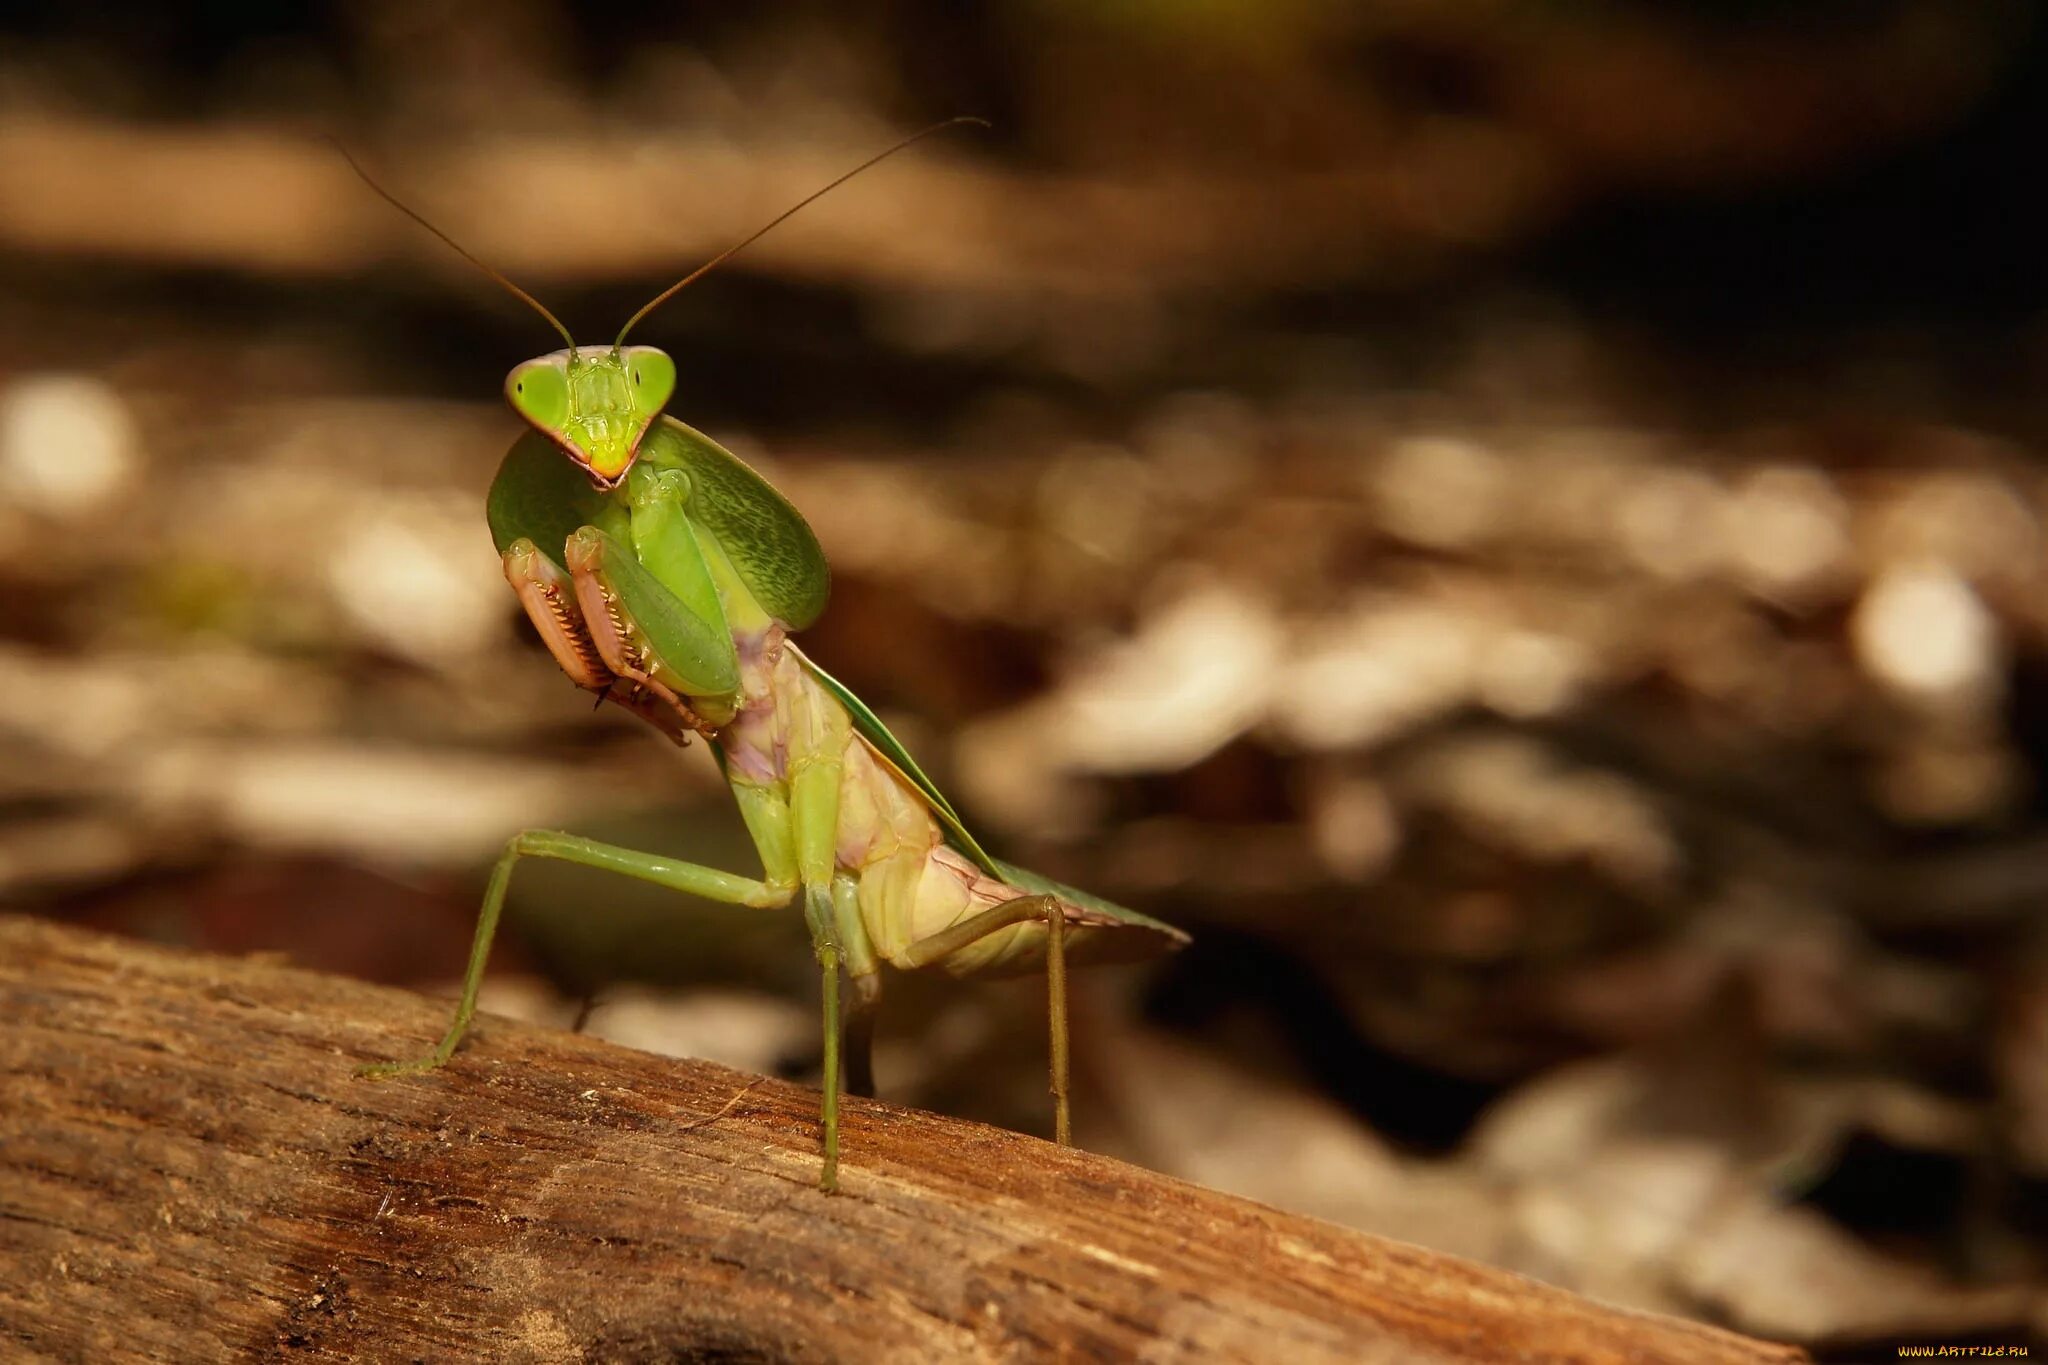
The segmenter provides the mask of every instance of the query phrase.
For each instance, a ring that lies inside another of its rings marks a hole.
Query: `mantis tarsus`
[[[434,1051],[418,1059],[363,1068],[378,1077],[427,1070],[448,1062],[467,1030],[511,875],[520,858],[547,857],[612,871],[711,900],[764,909],[801,902],[821,972],[823,1025],[822,1190],[836,1189],[843,1031],[855,1039],[850,1068],[862,1089],[870,1073],[866,1052],[880,990],[879,964],[954,972],[1046,969],[1056,1140],[1069,1142],[1066,967],[1070,958],[1140,958],[1186,942],[1179,929],[990,857],[964,826],[954,808],[867,705],[803,655],[787,637],[815,621],[826,605],[830,572],[814,532],[778,490],[727,450],[664,412],[676,382],[675,362],[654,347],[624,344],[628,333],[659,304],[822,194],[920,138],[965,119],[953,119],[906,138],[829,184],[665,290],[632,316],[609,347],[583,348],[543,305],[369,179],[370,187],[538,312],[562,337],[566,348],[515,367],[505,382],[506,399],[531,428],[512,445],[488,494],[487,517],[510,584],[554,658],[575,683],[637,714],[680,745],[700,734],[716,757],[763,864],[761,876],[740,875],[553,831],[529,830],[512,837],[490,875],[455,1017]],[[838,996],[842,970],[853,988],[844,1021]]]

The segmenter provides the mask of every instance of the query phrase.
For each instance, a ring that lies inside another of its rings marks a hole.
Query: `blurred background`
[[[1026,0],[585,9],[545,0],[384,0],[285,7],[89,0],[0,11],[0,901],[82,926],[447,992],[459,975],[487,860],[513,829],[547,824],[746,869],[750,849],[712,768],[570,686],[520,618],[482,524],[483,493],[517,425],[498,397],[506,369],[557,344],[545,325],[364,189],[322,137],[337,136],[403,198],[597,341],[670,280],[908,129],[961,112],[995,123],[928,141],[827,198],[663,309],[637,335],[679,358],[678,414],[760,464],[815,524],[836,569],[834,604],[804,646],[882,711],[999,852],[1188,927],[1196,943],[1168,962],[1085,974],[1076,1011],[1081,1143],[1275,1204],[1498,1263],[1616,1302],[1685,1314],[1863,1360],[1906,1343],[2025,1343],[2048,1325],[2048,305],[2038,173],[2048,122],[2048,49],[2027,0],[1380,0]],[[572,868],[522,868],[487,1007],[592,1030],[637,1045],[814,1077],[814,978],[799,918],[704,907]],[[888,1097],[1043,1132],[1043,984],[891,978],[878,1071]]]

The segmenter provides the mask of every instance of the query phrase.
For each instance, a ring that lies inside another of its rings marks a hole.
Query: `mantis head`
[[[600,491],[616,488],[636,459],[643,436],[668,403],[675,387],[676,367],[668,354],[651,346],[615,346],[606,350],[584,352],[572,347],[520,364],[508,374],[504,392],[513,409],[585,472]]]
[[[608,350],[585,353],[576,347],[567,327],[539,301],[379,185],[337,141],[335,147],[371,190],[439,239],[546,320],[562,338],[567,348],[518,365],[507,378],[504,392],[514,409],[582,469],[600,490],[616,489],[634,463],[644,436],[672,395],[676,378],[675,362],[655,347],[624,345],[626,335],[646,316],[677,293],[812,202],[872,166],[932,134],[958,124],[988,125],[985,120],[963,115],[937,123],[904,138],[822,187],[660,293],[630,317]]]

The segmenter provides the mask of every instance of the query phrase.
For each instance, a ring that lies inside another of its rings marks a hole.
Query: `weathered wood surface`
[[[1030,1138],[870,1101],[849,1105],[842,1195],[817,1193],[815,1094],[710,1065],[677,1062],[574,1036],[489,1020],[454,1065],[433,1076],[377,1083],[353,1078],[356,1063],[412,1052],[442,1025],[444,1004],[272,964],[174,952],[17,919],[0,919],[0,1360],[223,1360],[490,1361],[1089,1359],[1319,1361],[1789,1362],[1800,1355],[1692,1323],[1616,1311],[1503,1272],[1317,1222]]]

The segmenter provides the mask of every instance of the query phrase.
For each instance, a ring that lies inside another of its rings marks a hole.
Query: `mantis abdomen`
[[[947,832],[926,793],[857,730],[854,718],[818,677],[802,654],[775,628],[766,642],[740,641],[743,704],[716,741],[743,809],[774,801],[793,788],[794,770],[807,762],[832,762],[839,772],[834,874],[848,878],[858,914],[838,917],[849,969],[856,977],[870,971],[875,957],[902,968],[927,964],[916,948],[1006,902],[1032,893],[993,874],[947,842]],[[1007,926],[942,955],[935,962],[956,976],[990,970],[1035,968],[1045,955],[1048,924],[1042,919]],[[1088,908],[1062,899],[1061,911],[1073,928],[1067,946],[1085,952],[1095,922],[1114,923]]]

